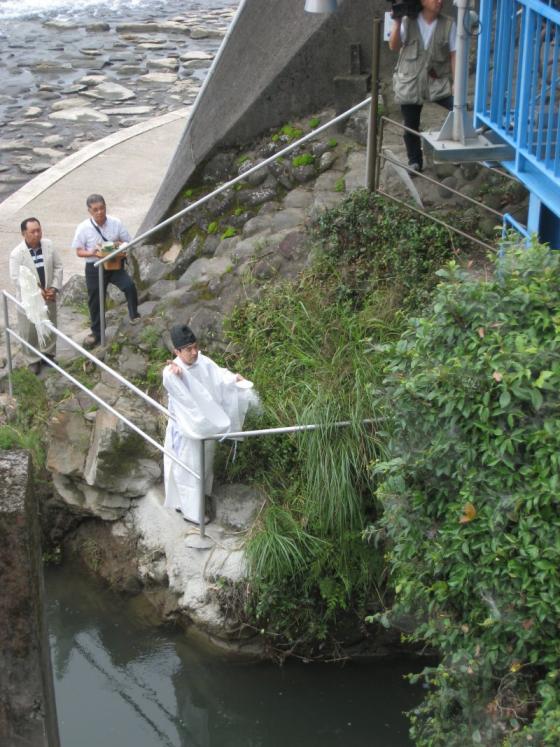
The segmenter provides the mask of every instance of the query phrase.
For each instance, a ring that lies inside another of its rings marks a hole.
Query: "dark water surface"
[[[62,747],[297,747],[360,747],[408,747],[407,724],[401,713],[419,701],[421,692],[402,680],[402,675],[419,666],[413,660],[337,665],[306,665],[293,662],[281,668],[271,664],[240,662],[206,652],[185,638],[184,634],[156,627],[141,600],[124,600],[79,571],[67,567],[48,569],[45,577],[48,602],[48,619]]]

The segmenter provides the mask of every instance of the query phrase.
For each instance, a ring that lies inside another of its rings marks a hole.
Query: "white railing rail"
[[[11,299],[23,312],[23,306],[16,298],[4,290],[3,295],[4,318],[6,337],[6,343],[9,389],[9,395],[13,396],[12,374],[13,370],[13,360],[11,350],[10,338],[12,337],[73,383],[77,387],[105,409],[115,416],[145,440],[181,467],[185,469],[199,481],[200,476],[163,446],[88,388],[77,379],[20,336],[17,332],[10,327],[7,301]],[[72,347],[116,378],[119,382],[139,396],[149,404],[170,417],[168,410],[136,387],[122,376],[98,359],[88,353],[84,348],[72,341],[51,323],[46,321],[46,326],[56,335],[71,343]]]
[[[196,209],[224,191],[245,180],[250,175],[262,169],[296,149],[306,142],[315,138],[321,133],[349,117],[356,112],[370,104],[372,100],[371,96],[308,133],[271,156],[258,163],[236,177],[221,185],[155,226],[133,238],[126,246],[126,251],[177,220],[186,214]],[[110,260],[122,252],[122,249],[118,248],[94,262],[94,267],[98,267],[99,275],[99,295],[101,326],[100,332],[101,344],[105,345],[105,298],[103,277],[104,263]]]
[[[13,358],[11,348],[12,337],[39,357],[48,365],[62,375],[98,404],[109,412],[180,467],[188,471],[197,480],[199,529],[201,542],[194,547],[207,548],[205,529],[205,442],[213,440],[236,439],[301,432],[306,432],[322,429],[348,427],[352,425],[352,421],[340,421],[331,423],[299,425],[214,434],[198,439],[191,435],[194,447],[198,450],[199,475],[195,472],[172,452],[168,450],[130,420],[115,409],[64,369],[24,339],[10,327],[9,319],[8,300],[12,302],[24,313],[22,304],[5,289],[2,293],[6,343],[9,395],[13,396],[12,374],[13,370]],[[55,327],[50,321],[44,322],[51,332],[69,344],[79,353],[112,376],[124,386],[167,417],[174,419],[169,410],[137,387],[120,374],[94,356]],[[361,421],[363,425],[378,422],[372,418]]]

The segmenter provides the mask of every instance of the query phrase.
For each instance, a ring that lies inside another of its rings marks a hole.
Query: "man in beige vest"
[[[434,102],[449,110],[453,109],[452,85],[455,63],[456,35],[456,24],[452,19],[441,14],[442,0],[420,0],[421,9],[417,18],[394,18],[389,41],[390,50],[399,51],[399,57],[393,77],[393,85],[396,103],[400,103],[404,126],[419,132],[422,105],[427,102]],[[404,138],[409,167],[414,171],[421,172],[423,167],[423,157],[420,137],[405,130]]]
[[[36,218],[30,217],[21,222],[21,230],[23,241],[11,252],[9,266],[11,280],[15,290],[17,299],[20,300],[19,270],[22,265],[26,266],[35,275],[48,311],[49,320],[56,326],[57,318],[56,295],[62,289],[63,267],[60,258],[51,241],[42,237],[42,231],[40,223]],[[20,336],[30,344],[39,350],[39,345],[35,325],[28,320],[25,314],[18,310],[18,327]],[[29,369],[37,375],[41,369],[41,359],[26,347],[22,345],[22,352],[28,364]],[[54,361],[56,347],[56,337],[51,332],[40,351]]]

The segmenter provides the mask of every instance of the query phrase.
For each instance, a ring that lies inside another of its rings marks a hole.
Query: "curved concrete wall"
[[[218,146],[246,142],[265,130],[333,103],[335,99],[334,77],[350,73],[350,45],[357,43],[361,45],[363,67],[369,71],[371,58],[372,22],[375,13],[382,15],[390,6],[381,0],[339,0],[339,11],[330,15],[304,13],[304,0],[276,0],[270,3],[259,0],[242,0],[238,13],[210,72],[184,132],[169,169],[140,230],[144,231],[154,225],[165,215],[176,196],[201,162]],[[392,62],[389,51],[384,47],[382,63]]]

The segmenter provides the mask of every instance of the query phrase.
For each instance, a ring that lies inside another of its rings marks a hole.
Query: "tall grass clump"
[[[25,368],[14,370],[12,377],[14,394],[17,404],[15,415],[10,422],[0,425],[0,448],[5,449],[21,448],[29,451],[36,467],[43,467],[45,463],[45,438],[47,414],[47,401],[46,394],[43,384],[36,376]]]
[[[530,248],[510,248],[487,280],[476,279],[452,264],[441,273],[442,281],[431,307],[424,316],[411,320],[400,340],[394,346],[386,367],[385,413],[393,419],[387,457],[375,467],[381,483],[377,492],[384,511],[376,527],[389,539],[388,562],[395,599],[384,620],[406,618],[415,622],[412,638],[439,651],[442,662],[422,675],[429,687],[423,704],[411,715],[413,736],[418,747],[560,745],[560,640],[558,624],[560,617],[560,255],[538,244]]]
[[[237,308],[225,325],[233,355],[227,364],[252,376],[265,406],[260,426],[320,423],[321,429],[296,435],[253,440],[235,467],[237,477],[249,477],[262,485],[268,500],[247,547],[253,592],[253,614],[259,625],[292,649],[294,639],[307,650],[328,636],[350,613],[362,618],[384,570],[381,552],[375,552],[363,542],[364,527],[378,516],[368,466],[380,455],[374,394],[382,379],[384,362],[383,347],[402,332],[405,310],[425,303],[436,280],[435,272],[454,251],[448,232],[416,218],[361,190],[334,209],[326,212],[313,226],[308,237],[312,260],[297,280],[268,287],[257,299]],[[350,421],[350,428],[334,427],[338,421]]]

